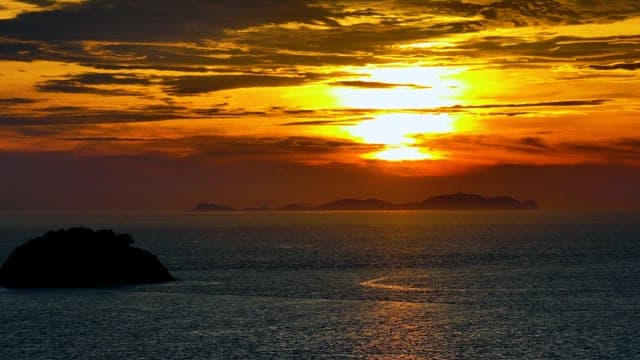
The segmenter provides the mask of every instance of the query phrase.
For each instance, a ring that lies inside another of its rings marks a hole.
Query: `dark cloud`
[[[207,159],[214,162],[275,161],[286,163],[295,162],[325,161],[329,158],[341,157],[346,152],[354,156],[363,152],[369,152],[381,149],[376,145],[362,144],[354,141],[306,136],[252,136],[228,136],[208,135],[167,138],[122,137],[118,136],[67,136],[51,133],[53,140],[73,143],[74,151],[78,152],[95,154],[102,153],[106,150],[131,149],[139,154],[148,154],[163,153],[169,156],[178,156],[184,159]],[[74,129],[70,129],[69,133],[73,133]]]
[[[367,88],[378,88],[383,89],[401,87],[420,88],[418,89],[431,88],[428,86],[413,84],[391,83],[368,81],[356,81],[352,80],[350,81],[338,81],[330,83],[331,85],[340,86],[350,87]]]
[[[56,0],[17,0],[20,2],[28,4],[36,5],[42,7],[46,7],[52,5],[56,3]]]
[[[528,1],[523,2],[506,0],[492,2],[489,6],[482,6],[478,13],[488,20],[498,21],[502,24],[509,23],[515,26],[522,26],[544,24],[561,24],[578,22],[581,17],[581,13],[556,1],[550,0],[538,0],[534,2]]]
[[[140,110],[144,111],[148,111],[156,113],[172,113],[184,111],[189,110],[186,106],[182,106],[170,104],[165,104],[163,105],[150,105],[142,107]]]
[[[200,136],[196,137],[187,137],[176,140],[176,144],[191,149],[192,156],[237,157],[249,156],[253,159],[264,157],[271,159],[279,154],[286,161],[291,160],[310,159],[310,155],[317,155],[339,153],[346,150],[358,152],[378,150],[379,146],[358,143],[354,141],[298,136],[276,137],[251,137],[239,136],[233,137],[211,136]]]
[[[629,73],[625,74],[617,73],[579,73],[575,75],[559,76],[555,78],[558,80],[565,80],[569,81],[576,80],[581,80],[598,79],[603,80],[607,78],[614,79],[626,79],[633,78],[635,74]]]
[[[510,153],[517,153],[531,155],[558,155],[561,153],[552,145],[547,143],[544,139],[537,137],[510,138],[510,137],[495,135],[491,136],[487,135],[448,134],[437,136],[415,136],[425,147],[435,149],[442,149],[446,151],[451,151],[478,154],[485,154],[489,151],[495,150],[504,151]],[[499,162],[500,159],[493,159]]]
[[[18,105],[23,104],[27,104],[36,102],[36,100],[27,98],[21,98],[15,97],[13,98],[0,98],[0,105],[5,106]]]
[[[281,124],[281,126],[332,126],[339,125],[343,126],[352,125],[353,123],[348,121],[340,120],[315,120],[311,121],[301,121],[289,122]]]
[[[87,85],[102,85],[106,84],[110,85],[114,84],[121,85],[148,85],[151,80],[136,75],[130,74],[99,73],[81,73],[83,74],[73,75],[70,80]]]
[[[318,112],[316,110],[306,109],[288,109],[283,111],[285,112],[283,113],[298,115],[312,115]],[[278,109],[273,109],[276,110]]]
[[[628,148],[634,148],[639,150],[640,152],[640,138],[622,138],[624,139],[620,139],[615,143],[618,145]]]
[[[265,87],[290,86],[299,85],[309,80],[308,76],[283,76],[261,75],[207,75],[205,76],[183,76],[165,80],[164,83],[168,88],[168,92],[173,94],[184,95],[203,93],[238,88]]]
[[[501,27],[547,24],[565,24],[592,23],[596,20],[603,21],[611,21],[612,14],[629,17],[640,13],[640,5],[625,0],[621,8],[606,6],[601,2],[590,4],[579,4],[560,1],[542,0],[533,2],[501,1],[494,1],[489,4],[477,4],[460,1],[426,1],[398,0],[361,4],[361,9],[365,14],[358,18],[359,22],[354,25],[335,26],[321,31],[310,29],[299,29],[294,32],[286,29],[268,29],[268,31],[243,33],[237,36],[238,42],[260,47],[324,52],[325,53],[356,54],[378,60],[372,53],[378,53],[386,47],[405,42],[440,39],[444,36],[474,32]],[[528,39],[515,39],[510,36],[494,46],[490,43],[471,45],[463,44],[460,53],[450,48],[445,54],[437,50],[428,50],[431,56],[445,57],[449,55],[469,56],[471,48],[484,51],[482,55],[489,51],[513,54],[526,54],[520,46],[539,56],[563,56],[570,58],[572,52],[577,52],[581,55],[591,55],[582,45],[576,44],[553,50],[559,44],[546,44]],[[353,15],[353,5],[350,10],[342,12],[339,8],[332,9],[337,19]],[[601,42],[590,47],[588,51],[608,53]],[[457,17],[468,19],[451,20]],[[372,17],[368,17],[368,13],[376,14]]]
[[[456,105],[449,108],[453,109],[473,109],[496,108],[516,108],[539,107],[562,107],[585,106],[594,106],[601,105],[609,101],[609,99],[593,99],[589,100],[567,100],[553,101],[529,103],[516,103],[492,104],[470,105]],[[444,110],[448,108],[440,108]]]
[[[48,137],[63,136],[68,130],[69,125],[57,125],[53,126],[50,124],[25,125],[20,126],[16,126],[10,129],[10,133],[14,136],[19,137],[40,137],[44,138]],[[7,128],[2,128],[3,131]]]
[[[94,110],[86,108],[76,108],[76,110],[71,110],[63,108],[63,112],[59,109],[41,114],[22,115],[0,114],[0,127],[12,127],[19,128],[23,126],[43,125],[60,126],[78,124],[98,124],[147,122],[154,121],[183,119],[192,117],[184,114],[164,111],[153,113],[155,112],[136,110]]]
[[[549,147],[541,138],[535,137],[524,137],[519,140],[520,143],[525,146],[530,147],[544,149],[548,149]]]
[[[640,138],[622,138],[606,140],[584,141],[559,141],[553,142],[540,137],[532,136],[517,138],[503,136],[447,134],[439,136],[416,136],[425,147],[465,153],[485,154],[494,150],[503,151],[525,155],[544,156],[559,158],[571,158],[580,159],[585,163],[625,163],[637,166],[640,161]]]
[[[130,74],[87,73],[72,75],[63,79],[56,79],[48,80],[42,83],[37,84],[36,88],[40,91],[47,92],[80,93],[89,93],[93,94],[118,96],[127,95],[141,95],[141,93],[117,88],[101,88],[95,86],[106,85],[149,85],[151,80]]]
[[[39,91],[46,92],[75,93],[82,93],[99,95],[110,96],[134,96],[143,95],[143,93],[119,89],[106,89],[81,85],[78,84],[72,81],[60,80],[52,80],[38,85],[37,88]]]
[[[45,53],[42,48],[41,44],[30,42],[23,42],[0,38],[0,56],[2,59],[13,60],[27,60],[43,58],[41,54]]]
[[[150,142],[165,141],[165,139],[136,138],[130,137],[69,137],[65,138],[59,138],[55,140],[85,142]]]
[[[628,70],[640,70],[640,62],[634,62],[630,63],[619,63],[604,65],[590,65],[589,67],[593,69],[600,70],[615,70],[619,69]]]
[[[95,45],[88,49],[83,49],[91,56],[103,57],[107,55],[107,60],[118,61],[129,59],[129,62],[125,61],[120,64],[125,66],[132,65],[130,61],[148,66],[150,65],[170,67],[176,66],[181,67],[190,67],[194,68],[229,63],[230,57],[240,56],[247,53],[234,47],[229,48],[218,46],[214,43],[206,46],[200,45],[181,44],[149,43],[122,43],[103,43]],[[110,66],[109,62],[105,61],[101,66],[106,67]]]
[[[593,20],[610,21],[623,19],[635,16],[640,12],[640,3],[635,0],[616,0],[615,5],[609,0],[558,0],[557,2],[565,6],[573,9],[580,14],[580,18],[585,22],[589,22]]]
[[[83,85],[146,85],[150,84],[151,80],[137,75],[131,74],[98,73],[94,72],[92,73],[85,73],[70,75],[63,79],[56,79],[45,82],[45,84],[54,84],[59,83],[64,84],[73,83]]]
[[[323,64],[347,64],[347,61],[358,64],[379,62],[383,60],[376,56],[388,46],[393,46],[399,43],[421,40],[446,35],[447,31],[440,29],[430,28],[420,24],[412,26],[406,24],[402,26],[381,25],[382,24],[363,24],[335,27],[323,30],[307,29],[301,29],[294,31],[282,28],[270,29],[263,31],[257,29],[253,32],[244,32],[231,34],[230,39],[254,48],[283,49],[308,53],[309,55],[292,54],[290,60],[297,62]]]
[[[145,0],[137,1],[95,0],[76,4],[53,7],[45,11],[23,14],[17,18],[0,21],[0,56],[9,59],[33,60],[40,59],[72,61],[105,69],[151,69],[202,72],[213,66],[256,66],[265,67],[313,65],[360,65],[394,61],[378,55],[388,46],[499,27],[550,24],[588,23],[610,21],[640,14],[640,2],[622,0],[611,6],[604,1],[542,0],[533,2],[501,1],[484,2],[395,0],[357,3],[323,2],[286,0],[275,2],[267,0],[236,1],[176,0]],[[536,41],[507,37],[475,40],[444,52],[437,50],[416,50],[410,55],[418,59],[423,53],[447,63],[464,60],[472,52],[474,57],[506,55],[535,58],[544,63],[551,59],[580,59],[586,61],[632,61],[637,51],[619,38],[585,43],[578,38],[561,38]],[[316,25],[323,24],[322,28],[306,26],[294,30],[278,25],[289,21]],[[106,42],[84,47],[81,40],[102,40]],[[354,25],[340,22],[347,18],[360,20]],[[466,16],[468,20],[451,20]],[[217,42],[207,42],[202,39],[213,39]],[[34,0],[43,5],[50,2]],[[16,39],[31,39],[27,43]]]
[[[425,13],[432,15],[449,15],[472,18],[481,17],[483,21],[476,20],[467,23],[478,23],[495,22],[505,25],[509,24],[519,26],[543,23],[564,23],[580,17],[580,13],[573,9],[553,0],[540,0],[533,2],[522,2],[506,0],[485,2],[475,2],[458,0],[446,1],[395,0],[395,1],[382,2],[381,6],[372,5],[366,2],[366,6],[373,6],[379,13],[386,14],[384,10],[389,8],[404,9],[403,17],[411,17],[416,14]],[[465,22],[451,22],[451,28],[463,29]],[[396,18],[385,18],[385,22],[389,24],[395,24]]]
[[[636,60],[640,42],[639,36],[620,36],[602,37],[594,36],[586,38],[571,36],[550,36],[535,40],[515,37],[495,36],[488,36],[483,38],[473,39],[457,46],[446,54],[453,56],[462,56],[471,52],[478,57],[504,57],[497,62],[508,65],[514,55],[519,59],[526,58],[528,62],[546,64],[563,61],[590,63],[608,61],[631,61]],[[517,61],[518,65],[523,61]]]
[[[14,19],[0,21],[0,34],[9,37],[52,41],[99,40],[132,41],[153,41],[196,40],[206,38],[217,38],[223,35],[223,30],[229,28],[243,28],[268,23],[279,23],[291,21],[311,22],[316,21],[328,22],[329,11],[304,1],[292,0],[281,0],[276,2],[267,0],[256,0],[239,2],[234,0],[207,1],[203,0],[148,0],[130,1],[108,0],[94,0],[65,6],[45,11],[23,14]]]
[[[123,64],[103,63],[96,62],[92,63],[85,63],[81,65],[93,67],[97,69],[108,70],[125,70],[129,71],[138,70],[157,70],[161,71],[184,72],[194,72],[198,73],[210,71],[208,68],[196,65],[192,66],[182,65],[145,64],[141,63],[137,64]]]
[[[297,39],[303,43],[295,44],[285,38],[281,47],[277,47],[278,35],[269,30],[268,41],[245,39],[235,39],[239,46],[252,46],[251,50],[222,49],[213,44],[208,43],[196,49],[189,45],[183,44],[179,45],[126,43],[96,43],[89,47],[80,46],[80,42],[53,42],[19,41],[0,38],[0,58],[15,60],[30,61],[39,59],[76,62],[96,69],[117,70],[151,70],[193,72],[205,72],[213,70],[217,72],[236,70],[240,67],[259,67],[263,69],[276,68],[284,66],[325,65],[347,65],[377,63],[383,61],[370,54],[365,54],[344,48],[342,53],[330,53],[330,48],[307,53],[285,53],[280,50],[287,49],[301,49],[308,48],[304,39]],[[319,37],[316,31],[308,32],[309,37]],[[285,30],[284,34],[291,33]]]
[[[608,141],[582,142],[569,142],[558,144],[557,148],[568,153],[581,154],[595,158],[601,161],[622,162],[632,162],[637,163],[640,159],[640,139],[621,138]]]
[[[206,109],[195,109],[194,112],[196,114],[202,115],[210,117],[231,117],[254,116],[264,116],[269,115],[265,112],[261,111],[253,111],[241,109],[233,109],[211,108]]]
[[[492,112],[487,114],[487,115],[492,116],[507,116],[512,117],[530,114],[532,112],[518,111],[516,112]]]
[[[481,15],[488,24],[495,22],[502,26],[510,24],[514,26],[521,26],[545,24],[567,24],[590,23],[596,20],[608,20],[621,19],[633,16],[640,12],[640,4],[634,0],[626,0],[616,1],[615,7],[608,0],[547,0],[525,1],[501,0],[475,2],[458,0],[444,1],[396,0],[395,3],[410,6],[416,9],[428,10],[432,13],[451,14],[469,17]]]

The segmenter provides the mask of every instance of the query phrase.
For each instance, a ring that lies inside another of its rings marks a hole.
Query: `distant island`
[[[476,210],[534,210],[539,209],[538,203],[533,200],[520,201],[508,196],[486,197],[476,194],[457,193],[432,197],[418,202],[394,203],[374,198],[363,199],[345,198],[314,206],[307,206],[296,203],[273,209],[279,211],[305,211],[358,210]],[[269,211],[269,207],[237,209],[224,205],[212,203],[200,203],[191,211],[233,211],[242,210],[249,211],[254,210]]]
[[[415,203],[408,203],[403,205],[410,209],[487,209],[489,210],[494,209],[498,210],[505,209],[521,209],[526,210],[539,209],[537,202],[532,200],[520,201],[508,196],[490,197],[484,197],[480,195],[474,194],[457,193],[453,194],[437,196]]]
[[[14,250],[0,269],[0,286],[12,288],[62,288],[118,286],[172,281],[174,279],[156,256],[147,251],[130,246],[134,239],[128,234],[117,234],[110,230],[94,230],[79,227],[65,230],[50,231],[43,235],[32,239]]]
[[[223,205],[212,203],[200,203],[192,210],[195,211],[231,211],[236,210],[236,209]]]

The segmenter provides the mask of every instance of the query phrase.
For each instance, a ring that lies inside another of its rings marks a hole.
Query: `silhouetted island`
[[[232,211],[236,209],[234,209],[228,206],[212,203],[200,203],[192,210],[195,211]]]
[[[539,209],[537,202],[532,200],[520,201],[508,196],[486,197],[475,194],[456,193],[432,197],[419,202],[410,202],[401,204],[397,204],[374,198],[364,199],[345,198],[329,202],[316,206],[308,206],[295,203],[276,209],[280,211],[349,210],[532,210]],[[229,211],[236,209],[223,205],[205,203],[201,203],[193,211]],[[265,211],[271,209],[265,208],[248,208],[242,210],[258,210]]]
[[[365,199],[361,199],[345,198],[323,204],[312,209],[317,210],[390,210],[397,209],[398,205],[378,199],[373,198]]]
[[[272,209],[268,206],[266,205],[262,205],[264,206],[252,207],[243,208],[242,211],[268,211]]]
[[[487,198],[480,195],[474,194],[458,193],[438,196],[427,199],[420,202],[410,203],[405,204],[401,207],[409,209],[445,209],[449,210],[462,209],[478,210],[485,209],[489,210],[494,209],[539,209],[538,204],[532,200],[521,202],[511,197],[506,196],[492,197]]]
[[[0,286],[14,288],[101,287],[163,282],[175,280],[161,263],[156,256],[147,251],[129,246],[134,242],[130,234],[117,234],[110,230],[93,230],[85,228],[71,228],[67,230],[49,231],[45,235],[32,239],[15,249],[0,269]]]
[[[293,204],[288,204],[283,207],[278,209],[278,210],[287,211],[299,211],[310,210],[312,209],[308,206],[303,205],[298,203],[291,203]]]

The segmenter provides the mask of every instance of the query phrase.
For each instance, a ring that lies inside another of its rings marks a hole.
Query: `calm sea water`
[[[113,229],[133,234],[136,246],[153,251],[180,281],[162,284],[105,289],[0,290],[0,359],[290,359],[294,358],[401,359],[593,359],[598,358],[627,359],[640,357],[640,213],[579,213],[536,211],[508,212],[421,212],[192,213],[58,214],[0,213],[0,260],[4,261],[15,246],[48,230],[76,226]]]

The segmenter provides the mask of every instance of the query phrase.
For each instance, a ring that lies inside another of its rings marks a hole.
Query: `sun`
[[[359,122],[358,124],[347,127],[347,131],[354,137],[362,140],[366,143],[373,144],[396,145],[406,145],[415,144],[415,140],[413,136],[428,133],[445,133],[453,131],[453,120],[449,114],[424,114],[402,113],[388,113],[375,115],[372,119]]]
[[[362,157],[369,159],[390,161],[392,162],[405,161],[433,160],[440,157],[436,154],[425,151],[418,147],[410,146],[387,146],[384,150],[366,154]]]
[[[344,81],[334,82],[338,85],[332,89],[332,93],[342,107],[349,109],[363,109],[374,114],[371,118],[343,127],[352,139],[367,144],[383,145],[383,150],[362,155],[363,158],[390,161],[412,161],[436,159],[443,156],[434,151],[422,148],[417,140],[431,134],[454,132],[454,122],[450,115],[439,110],[454,105],[462,87],[458,77],[453,76],[463,70],[457,68],[414,66],[401,67],[397,66],[368,66],[354,69],[350,72],[358,75]]]
[[[362,121],[355,125],[344,127],[351,136],[362,143],[384,145],[384,149],[376,152],[365,154],[364,158],[391,161],[412,161],[433,159],[441,156],[421,148],[416,138],[431,134],[446,133],[454,131],[454,120],[447,114],[425,114],[403,113],[387,113],[377,115],[372,119]]]

